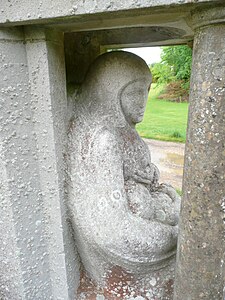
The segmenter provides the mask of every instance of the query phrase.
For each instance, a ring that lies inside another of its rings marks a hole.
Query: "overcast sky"
[[[161,59],[160,58],[161,51],[160,47],[142,47],[138,48],[127,48],[123,50],[125,50],[133,53],[140,56],[141,57],[145,60],[148,65],[152,64],[150,63],[160,62]]]

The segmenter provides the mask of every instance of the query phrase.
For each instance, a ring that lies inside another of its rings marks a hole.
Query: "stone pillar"
[[[193,21],[195,29],[190,100],[187,141],[186,146],[183,189],[183,194],[180,223],[175,291],[174,300],[197,300],[201,299],[214,300],[223,299],[223,253],[225,248],[224,235],[225,189],[225,83],[225,7],[218,7],[210,10],[193,12]]]
[[[10,299],[14,300],[21,299],[24,293],[22,281],[21,267],[23,267],[23,263],[20,264],[19,256],[14,254],[18,253],[18,231],[22,232],[23,228],[19,224],[17,233],[14,224],[14,220],[18,221],[13,217],[13,213],[17,214],[18,207],[20,202],[18,194],[26,192],[19,184],[17,192],[15,190],[15,182],[23,180],[18,173],[20,168],[15,165],[18,160],[17,152],[20,150],[15,147],[15,141],[18,141],[18,132],[16,132],[17,122],[21,121],[22,108],[18,107],[19,103],[17,101],[18,96],[24,99],[24,93],[27,92],[28,84],[26,71],[26,57],[25,48],[23,44],[23,32],[19,30],[13,30],[1,29],[0,32],[0,214],[1,212],[0,229],[1,242],[0,251],[0,299]],[[23,92],[20,91],[22,86]],[[23,143],[22,139],[19,143]],[[18,148],[21,146],[17,144]]]
[[[31,94],[31,99],[33,106],[34,130],[38,148],[38,162],[41,168],[40,176],[40,180],[43,191],[43,196],[44,206],[49,212],[48,218],[51,225],[48,227],[49,239],[49,253],[51,264],[51,274],[52,284],[55,289],[55,299],[73,299],[79,283],[79,269],[78,256],[75,250],[73,238],[68,226],[65,202],[65,167],[64,162],[68,116],[67,111],[66,77],[65,72],[64,45],[64,38],[63,33],[52,30],[45,30],[32,27],[28,27],[25,31],[26,46]]]
[[[73,299],[76,286],[76,279],[78,284],[79,276],[74,247],[66,222],[66,213],[64,205],[64,171],[63,156],[66,132],[66,117],[67,105],[65,72],[63,46],[63,35],[59,33],[31,28],[27,28],[24,33],[22,29],[0,30],[0,106],[0,151],[1,181],[0,185],[1,193],[1,222],[0,231],[3,242],[0,254],[1,275],[0,280],[0,298],[5,300],[10,299]]]

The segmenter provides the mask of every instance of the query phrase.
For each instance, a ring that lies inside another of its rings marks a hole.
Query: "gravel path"
[[[149,147],[151,154],[152,162],[159,168],[160,172],[160,182],[166,182],[171,184],[174,188],[182,190],[183,165],[184,161],[184,149],[185,145],[181,143],[167,142],[155,140],[145,139],[144,140]]]

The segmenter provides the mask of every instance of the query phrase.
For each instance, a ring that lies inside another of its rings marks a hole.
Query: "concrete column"
[[[23,32],[19,30],[0,29],[0,34],[0,212],[1,216],[0,223],[0,294],[0,299],[22,299],[24,292],[24,288],[22,278],[22,271],[26,262],[20,260],[20,256],[23,260],[23,255],[19,251],[19,245],[24,241],[19,241],[19,237],[26,230],[19,221],[23,214],[22,211],[18,213],[19,206],[21,202],[22,193],[25,200],[22,206],[26,208],[28,193],[27,189],[28,181],[26,177],[22,178],[22,174],[25,167],[25,150],[29,146],[24,144],[24,139],[18,140],[19,136],[22,135],[21,129],[22,125],[18,128],[18,124],[23,123],[23,115],[30,115],[26,106],[22,109],[23,105],[27,100],[28,82],[27,78],[26,57],[25,47],[23,43]],[[32,261],[32,266],[35,267],[35,263],[31,257],[28,261]],[[27,181],[27,186],[23,185],[22,181]],[[42,265],[35,270],[39,270],[44,267]],[[19,155],[22,145],[24,149]],[[24,130],[24,136],[27,131]],[[17,98],[21,99],[20,103]],[[18,188],[15,187],[18,183]]]
[[[66,221],[66,212],[64,202],[64,168],[63,157],[66,133],[66,121],[67,105],[65,72],[63,46],[63,35],[59,33],[31,28],[27,28],[24,36],[23,29],[0,30],[0,106],[0,159],[1,179],[0,183],[1,207],[0,233],[3,244],[0,249],[0,265],[1,269],[0,284],[0,298],[5,300],[20,299],[74,299],[75,290],[79,280],[78,264],[73,242]]]
[[[34,129],[38,149],[37,156],[40,168],[40,183],[42,188],[44,207],[48,212],[48,218],[49,222],[48,235],[51,277],[52,283],[54,290],[54,299],[73,299],[79,283],[79,269],[78,256],[75,250],[71,232],[68,227],[65,202],[65,168],[64,161],[66,140],[67,122],[67,106],[66,83],[64,52],[64,38],[62,33],[52,30],[44,30],[33,27],[29,27],[25,29],[25,36],[31,94],[31,99],[33,107]]]
[[[225,7],[217,7],[209,10],[193,12],[193,21],[195,29],[190,100],[187,141],[186,146],[183,189],[183,195],[181,212],[176,277],[174,300],[197,300],[201,299],[214,300],[223,299],[223,255],[225,247],[224,239],[225,199],[225,76]]]

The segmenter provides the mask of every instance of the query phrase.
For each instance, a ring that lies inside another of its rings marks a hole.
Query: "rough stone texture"
[[[66,229],[63,205],[62,152],[61,148],[63,144],[59,142],[65,135],[64,121],[66,109],[65,79],[62,37],[56,35],[46,36],[44,31],[32,31],[31,29],[26,32],[26,45],[24,39],[24,32],[20,29],[5,29],[0,31],[0,85],[1,96],[0,100],[1,108],[0,154],[1,170],[1,224],[0,228],[2,241],[0,258],[1,272],[0,295],[3,300],[22,299],[69,299],[69,289],[74,295],[75,283],[75,276],[80,275],[76,271],[74,262],[76,258],[75,253],[69,262],[65,260],[64,243],[67,249],[72,248]],[[69,285],[72,280],[73,284]]]
[[[53,298],[62,299],[73,298],[78,285],[79,271],[78,259],[74,247],[69,226],[67,222],[67,215],[64,203],[65,198],[64,179],[64,158],[66,139],[67,117],[67,102],[63,36],[62,34],[51,30],[44,30],[28,27],[25,35],[31,92],[32,102],[36,104],[33,114],[34,124],[34,128],[38,145],[38,161],[42,170],[40,173],[40,180],[42,185],[44,202],[46,207],[49,211],[49,217],[51,224],[48,230],[49,240],[49,251],[52,261],[51,273],[50,275],[54,289],[54,293]]]
[[[30,299],[73,299],[79,279],[79,269],[78,257],[71,238],[70,226],[63,201],[65,197],[63,186],[63,157],[65,137],[65,129],[72,113],[73,103],[70,96],[66,106],[64,63],[62,35],[57,33],[53,29],[69,32],[87,31],[84,36],[95,30],[105,30],[92,36],[104,37],[102,44],[125,45],[161,45],[169,42],[170,37],[174,44],[186,42],[193,39],[193,28],[216,24],[210,28],[199,30],[196,37],[194,74],[192,82],[192,106],[190,116],[189,144],[187,148],[185,193],[182,217],[176,299],[185,299],[193,289],[193,299],[220,299],[222,294],[222,277],[225,273],[224,256],[219,246],[223,247],[220,221],[224,218],[224,200],[219,195],[225,183],[216,183],[214,166],[219,173],[223,158],[219,140],[222,133],[222,118],[224,113],[222,103],[224,80],[224,27],[215,25],[225,22],[223,10],[224,1],[200,0],[110,1],[58,1],[2,0],[0,10],[0,101],[0,206],[1,210],[0,233],[1,237],[0,258],[0,298],[5,300]],[[91,44],[84,56],[81,51],[78,59],[74,61],[73,51],[77,46],[73,42],[68,46],[67,81],[77,82],[81,81],[89,63],[94,59],[98,51],[98,44]],[[13,28],[15,26],[37,24],[37,28],[25,27],[25,36],[21,27]],[[209,10],[200,10],[190,13],[195,7],[204,8],[211,5]],[[195,241],[189,247],[183,240],[184,236],[189,241]],[[151,279],[151,290],[155,285],[155,273]],[[162,32],[162,28],[166,28],[168,40]],[[181,37],[173,34],[182,31]],[[118,278],[118,272],[114,272],[114,278]],[[158,34],[153,30],[160,27]],[[98,295],[96,299],[102,299],[102,295]],[[68,68],[71,62],[74,68]],[[209,123],[213,126],[208,130]],[[72,38],[78,33],[72,33]],[[145,40],[140,37],[144,34]],[[190,227],[186,226],[189,221]]]
[[[0,250],[0,267],[1,271],[0,280],[0,299],[21,299],[24,292],[23,288],[21,268],[24,265],[22,260],[21,265],[19,260],[18,237],[18,230],[22,231],[22,226],[20,230],[19,219],[22,215],[14,217],[13,214],[18,210],[19,200],[19,192],[16,188],[16,183],[20,188],[21,178],[19,172],[23,172],[22,160],[18,164],[18,158],[23,159],[24,153],[19,157],[17,156],[24,141],[22,139],[17,143],[18,151],[15,145],[21,133],[17,132],[17,137],[16,132],[17,122],[24,122],[23,118],[22,109],[24,103],[27,99],[25,94],[28,89],[27,82],[27,73],[25,48],[23,44],[23,33],[18,30],[0,30],[0,72],[1,76],[0,87],[0,174],[0,209],[1,213],[0,230],[1,241]],[[25,115],[28,111],[23,109]],[[16,101],[21,98],[21,102]],[[28,172],[27,177],[31,176]],[[24,187],[24,193],[26,192]]]
[[[95,30],[115,29],[119,31],[123,41],[122,44],[128,44],[129,34],[125,34],[123,29],[131,27],[141,28],[142,27],[161,27],[167,30],[177,30],[185,33],[175,39],[176,34],[171,34],[167,41],[164,36],[160,41],[161,32],[158,32],[158,36],[156,40],[156,34],[149,29],[149,33],[148,37],[153,36],[153,42],[142,40],[139,45],[154,45],[177,44],[183,44],[188,42],[193,39],[193,31],[190,25],[190,14],[192,10],[198,7],[204,8],[206,6],[223,3],[223,0],[177,0],[169,1],[163,0],[141,1],[103,1],[99,0],[83,1],[69,1],[63,2],[58,0],[53,3],[49,1],[39,1],[31,2],[27,0],[11,2],[4,0],[1,6],[0,25],[4,26],[33,25],[35,24],[45,26],[55,30],[66,32],[92,31]],[[137,41],[137,36],[141,37],[143,33],[139,33],[135,38]],[[129,43],[134,42],[130,40]]]
[[[77,84],[81,84],[83,81],[86,73],[90,65],[94,60],[100,53],[100,49],[101,41],[98,35],[91,33],[69,33],[65,35],[64,41],[65,49],[65,55],[67,79],[67,84],[73,83]]]
[[[19,0],[12,2],[6,0],[2,0],[1,7],[0,23],[10,25],[10,23],[19,22],[25,22],[29,23],[35,20],[41,23],[42,19],[58,18],[63,17],[71,17],[83,14],[91,14],[105,12],[111,12],[128,10],[132,10],[138,8],[157,8],[163,6],[168,7],[177,5],[181,6],[186,4],[195,3],[202,3],[200,4],[209,3],[222,3],[222,1],[214,0],[197,0],[199,1],[191,0],[143,0],[139,1],[128,0],[123,2],[119,0],[96,0],[84,1],[80,0],[76,1],[75,0],[71,1],[54,0],[54,1],[45,0],[41,1]]]
[[[28,104],[30,95],[26,55],[26,51],[23,39],[23,33],[18,30],[6,30],[1,32],[1,122],[1,168],[3,170],[3,179],[1,188],[5,190],[6,194],[2,191],[3,200],[1,203],[1,211],[5,212],[4,219],[2,219],[1,229],[3,242],[1,261],[1,273],[3,280],[1,284],[1,297],[4,299],[22,299],[28,292],[29,281],[35,280],[43,293],[49,297],[48,288],[50,285],[49,279],[43,271],[48,269],[48,259],[42,254],[47,253],[47,245],[40,242],[39,235],[43,235],[44,228],[40,225],[43,218],[43,212],[38,209],[41,199],[39,183],[34,180],[38,174],[38,162],[32,153],[35,153],[35,140],[30,135],[32,131],[33,124],[30,120],[31,116],[31,109]],[[14,230],[12,246],[4,243],[4,239],[9,239],[10,230]],[[10,266],[12,263],[11,255],[17,264]],[[34,255],[37,250],[39,251],[39,259]],[[14,289],[14,285],[16,285],[19,280],[19,288]],[[40,279],[35,274],[44,274]],[[10,219],[13,227],[8,227]],[[11,254],[10,253],[11,247],[15,248]],[[37,295],[41,293],[38,287]],[[7,286],[4,285],[7,279]],[[34,296],[34,291],[30,294]],[[15,275],[13,269],[16,269]]]
[[[107,289],[112,298],[117,297],[126,298],[134,293],[152,299],[171,299],[172,291],[174,255],[176,250],[177,227],[180,199],[172,187],[164,184],[158,185],[159,172],[151,162],[151,157],[147,146],[135,130],[135,125],[142,120],[145,108],[151,78],[148,67],[143,60],[133,54],[124,52],[112,52],[100,56],[92,65],[86,77],[75,105],[75,111],[71,123],[69,135],[68,170],[69,177],[68,188],[68,205],[74,230],[75,239],[83,265],[88,275],[101,287]],[[121,278],[120,282],[114,281],[117,277]],[[154,287],[149,283],[155,281]]]
[[[197,29],[195,28],[200,28],[200,27],[219,24],[221,23],[222,25],[225,21],[224,8],[224,3],[223,1],[220,5],[216,5],[211,7],[207,9],[203,7],[202,7],[198,9],[194,9],[191,13],[191,18],[192,28]]]
[[[224,234],[225,198],[225,129],[225,107],[224,103],[225,93],[225,25],[210,26],[197,29],[194,44],[190,105],[185,162],[183,192],[180,227],[175,296],[176,300],[182,299],[187,300],[197,299],[218,300],[223,298],[224,274],[224,261],[225,238]],[[222,14],[220,8],[217,17]],[[197,14],[202,17],[202,12]],[[211,11],[207,11],[208,17]]]

